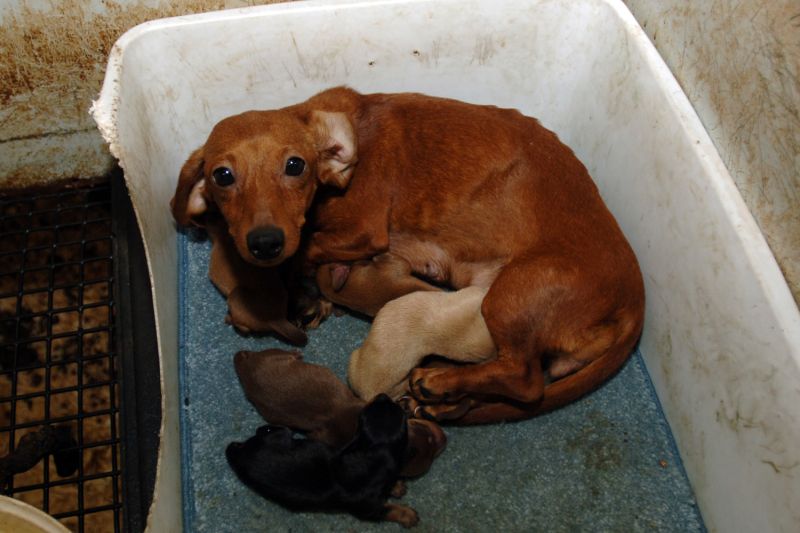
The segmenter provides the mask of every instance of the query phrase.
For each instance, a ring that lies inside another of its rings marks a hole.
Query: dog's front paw
[[[464,395],[456,393],[450,385],[449,380],[450,373],[449,368],[418,368],[413,369],[409,376],[409,390],[412,396],[422,403],[448,403],[457,401]]]
[[[421,404],[414,410],[414,417],[441,423],[442,422],[457,420],[466,414],[474,404],[468,398],[464,398],[456,403],[428,404]]]

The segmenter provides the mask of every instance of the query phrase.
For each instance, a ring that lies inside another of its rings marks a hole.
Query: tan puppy
[[[473,286],[453,292],[414,292],[389,302],[378,312],[364,344],[352,353],[349,363],[348,379],[354,392],[363,399],[368,401],[380,393],[385,393],[395,400],[408,393],[408,373],[418,366],[426,356],[434,354],[462,362],[482,362],[496,357],[497,351],[481,313],[481,304],[488,289]]]

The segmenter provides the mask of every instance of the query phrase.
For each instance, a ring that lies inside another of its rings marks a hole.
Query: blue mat
[[[523,422],[476,427],[447,428],[448,447],[425,476],[411,482],[403,501],[416,509],[420,516],[419,532],[476,531],[530,532],[621,531],[668,531],[693,532],[705,529],[673,440],[641,358],[637,352],[618,375],[585,399],[552,413]],[[224,449],[229,442],[250,437],[263,422],[243,396],[231,361],[236,350],[286,346],[272,339],[242,337],[223,322],[227,304],[207,278],[210,244],[179,236],[180,257],[181,370],[184,522],[186,531],[215,533],[251,531],[333,532],[401,530],[397,524],[369,524],[349,516],[317,513],[292,513],[257,496],[238,481],[225,462]],[[327,365],[344,380],[348,355],[363,341],[370,323],[350,316],[332,317],[310,335],[310,343],[302,351],[307,362]]]

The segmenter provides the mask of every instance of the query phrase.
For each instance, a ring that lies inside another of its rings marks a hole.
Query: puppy
[[[442,291],[439,288],[411,275],[411,265],[405,260],[391,254],[381,254],[369,260],[346,264],[341,263],[322,265],[317,272],[316,279],[319,290],[328,300],[335,299],[338,304],[368,316],[374,317],[385,303],[412,292],[419,291]]]
[[[426,356],[434,354],[462,362],[480,362],[496,357],[496,349],[481,313],[481,304],[487,290],[479,287],[469,287],[453,292],[414,292],[388,302],[376,315],[368,335],[362,346],[353,352],[349,361],[348,380],[354,392],[366,401],[383,392],[396,400],[408,393],[408,376],[410,371],[419,365]]]
[[[326,367],[304,362],[300,353],[271,349],[259,352],[239,351],[234,358],[234,365],[246,397],[254,405],[261,416],[271,424],[285,426],[304,433],[310,438],[324,443],[334,448],[339,448],[350,442],[357,431],[359,417],[367,402],[356,397],[349,388]],[[408,421],[408,441],[402,472],[402,477],[416,477],[425,473],[446,445],[446,436],[437,424],[431,421],[414,419]]]
[[[406,418],[402,409],[384,394],[363,408],[359,416],[357,432],[349,444],[340,451],[318,440],[294,438],[289,428],[268,425],[259,428],[255,436],[242,443],[233,442],[226,449],[227,461],[240,480],[263,497],[274,501],[293,511],[345,511],[363,520],[379,521],[383,520],[394,521],[406,527],[412,527],[418,523],[417,513],[409,507],[387,502],[398,481],[408,440]]]
[[[457,398],[473,399],[464,423],[482,423],[531,417],[573,401],[602,384],[626,362],[641,334],[644,316],[644,285],[636,256],[586,169],[571,150],[536,120],[517,111],[418,94],[364,94],[339,86],[322,92],[303,102],[280,109],[247,112],[219,121],[203,145],[190,154],[180,173],[172,208],[179,223],[215,208],[224,216],[238,254],[253,265],[276,266],[299,252],[311,265],[359,262],[387,252],[407,260],[414,274],[457,289],[473,286],[488,288],[481,310],[498,352],[497,357],[474,364],[440,368],[414,368],[410,377],[412,392],[432,417],[440,414]],[[545,378],[546,358],[559,353],[570,359],[574,372],[548,384]]]

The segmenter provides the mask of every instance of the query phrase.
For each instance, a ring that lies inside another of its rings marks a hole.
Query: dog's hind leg
[[[412,394],[423,403],[452,403],[467,395],[500,400],[506,398],[512,403],[529,404],[532,408],[542,400],[545,387],[542,359],[547,355],[567,355],[588,364],[614,346],[620,332],[616,317],[614,296],[584,269],[580,258],[554,255],[515,260],[502,270],[490,288],[482,304],[482,313],[489,331],[498,351],[497,359],[473,365],[441,369],[416,368],[410,375],[409,382]]]
[[[531,403],[540,400],[544,389],[544,376],[541,363],[544,339],[541,330],[549,321],[545,315],[550,313],[551,303],[560,291],[550,284],[549,276],[542,276],[543,266],[554,262],[538,259],[512,262],[503,268],[491,286],[482,303],[481,311],[490,334],[497,348],[497,358],[478,364],[452,368],[416,369],[410,374],[409,383],[412,394],[423,403],[452,403],[467,395],[477,395],[512,399],[518,402]]]

